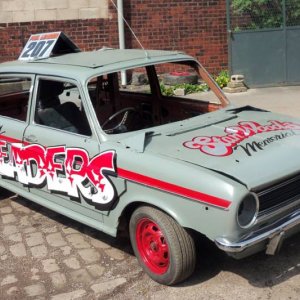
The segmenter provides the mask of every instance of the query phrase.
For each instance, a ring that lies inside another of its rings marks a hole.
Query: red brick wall
[[[118,42],[116,32],[117,31],[110,26],[110,21],[105,19],[91,19],[87,20],[54,21],[3,24],[0,24],[0,61],[6,61],[16,59],[20,54],[23,47],[32,33],[36,33],[54,31],[62,31],[78,45],[81,50],[93,50],[101,48],[104,45],[118,47]]]
[[[228,67],[226,29],[226,0],[174,0],[170,1],[156,0],[124,0],[124,8],[125,16],[131,26],[145,48],[171,50],[182,50],[191,55],[198,57],[204,66],[215,73]],[[112,19],[100,19],[60,21],[0,24],[0,61],[16,59],[19,55],[24,44],[32,33],[52,31],[63,31],[83,50],[94,50],[103,46],[118,47],[117,16],[115,9],[110,3],[110,12]],[[126,27],[126,48],[140,47]]]
[[[198,58],[204,66],[214,73],[224,69],[228,68],[228,64],[226,28],[226,1],[222,0],[174,0],[170,1],[152,0],[126,0],[124,10],[126,17],[145,48],[172,50],[182,50],[187,53]],[[127,46],[138,47],[138,44],[131,37],[127,30]]]

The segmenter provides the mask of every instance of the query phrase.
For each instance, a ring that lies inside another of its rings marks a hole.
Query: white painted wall
[[[29,22],[40,21],[82,19],[101,18],[109,18],[108,9],[108,0],[0,0],[0,23]]]

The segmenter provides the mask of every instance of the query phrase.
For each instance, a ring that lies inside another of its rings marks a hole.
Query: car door
[[[80,85],[75,81],[68,79],[58,79],[51,77],[38,76],[34,96],[31,121],[24,134],[24,139],[28,144],[22,158],[27,160],[27,173],[29,184],[30,192],[37,197],[36,201],[44,205],[59,211],[71,217],[73,213],[87,216],[98,221],[102,220],[101,216],[109,210],[113,202],[115,195],[114,188],[105,173],[114,174],[114,151],[108,151],[100,153],[99,143],[91,125],[91,119],[88,115],[88,109]]]
[[[23,141],[24,132],[28,124],[30,102],[32,94],[34,78],[34,75],[13,74],[4,74],[0,74],[0,170],[1,178],[0,185],[17,193],[21,193],[22,190],[28,190],[26,180],[19,157],[14,155],[14,149],[20,149],[24,146]]]

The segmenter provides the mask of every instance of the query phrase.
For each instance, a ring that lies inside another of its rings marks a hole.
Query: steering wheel
[[[131,112],[138,113],[138,111],[133,107],[126,107],[124,108],[119,110],[112,115],[106,120],[103,122],[102,126],[103,130],[107,133],[120,132],[126,132],[127,130],[125,124],[128,118],[129,113]],[[123,116],[119,122],[118,123],[118,124],[111,128],[105,129],[105,126],[111,122],[115,119],[120,115],[122,115],[123,113]]]

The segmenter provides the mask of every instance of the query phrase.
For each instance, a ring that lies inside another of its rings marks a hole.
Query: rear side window
[[[0,115],[3,116],[8,117],[22,121],[26,121],[30,92],[32,81],[30,77],[0,77]]]
[[[74,84],[70,82],[44,79],[40,79],[38,85],[38,90],[36,107],[35,112],[35,122],[38,124],[57,129],[88,136],[91,136],[91,131],[78,87]]]

